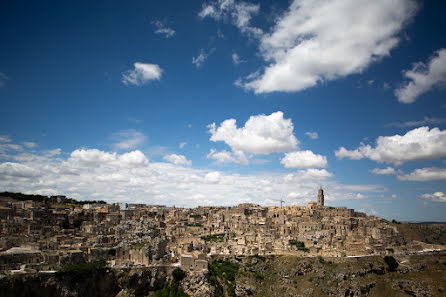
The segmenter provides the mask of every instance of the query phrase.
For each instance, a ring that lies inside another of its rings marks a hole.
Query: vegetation
[[[399,264],[393,256],[386,256],[385,255],[384,260],[388,266],[390,272],[391,271],[395,271]]]
[[[202,236],[201,239],[206,241],[207,242],[214,242],[223,241],[225,234],[226,233],[218,233],[220,234],[215,234],[206,236]]]
[[[203,217],[201,215],[197,214],[193,214],[189,216],[192,218],[196,219],[200,219]]]
[[[172,274],[175,280],[179,282],[179,281],[183,280],[186,276],[186,272],[184,271],[180,268],[175,268],[177,269],[173,270]]]
[[[244,214],[245,216],[249,216],[252,215],[252,210],[250,209],[244,209]]]
[[[394,249],[392,248],[386,248],[386,252],[387,250],[388,252],[393,254],[394,253]]]
[[[304,242],[293,240],[289,240],[289,244],[292,245],[296,246],[298,250],[304,251],[305,252],[309,252],[309,249],[305,247],[305,246]]]
[[[210,264],[209,270],[211,275],[211,282],[215,282],[217,279],[221,281],[225,284],[227,291],[228,296],[235,296],[235,288],[236,284],[235,281],[235,277],[239,268],[238,264],[227,261],[221,260],[217,260]],[[222,296],[222,292],[219,293],[218,296]]]
[[[248,257],[250,257],[255,258],[263,262],[266,260],[266,257],[256,254],[254,255]]]
[[[56,276],[62,277],[63,276],[68,276],[79,279],[88,278],[98,272],[105,270],[106,266],[106,260],[99,260],[97,261],[78,264],[68,264],[63,266],[57,271]]]
[[[179,287],[179,283],[177,281],[173,281],[170,283],[166,282],[163,288],[159,290],[155,291],[155,292],[153,296],[158,297],[190,297]]]
[[[171,283],[167,282],[165,283],[163,288],[155,292],[154,295],[156,297],[186,297],[190,296],[188,295],[180,288],[179,283],[182,280],[186,277],[186,272],[179,268],[177,268],[172,272],[173,280]]]

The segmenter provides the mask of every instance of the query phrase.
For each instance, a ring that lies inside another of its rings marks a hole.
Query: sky
[[[444,1],[390,0],[333,0],[255,1],[227,0],[193,1],[23,1],[2,0],[0,6],[0,190],[47,195],[62,195],[81,200],[103,200],[110,202],[158,204],[181,207],[220,205],[226,206],[249,202],[264,205],[304,205],[317,199],[317,190],[321,185],[325,192],[326,205],[347,207],[381,217],[405,221],[446,221],[446,22]]]

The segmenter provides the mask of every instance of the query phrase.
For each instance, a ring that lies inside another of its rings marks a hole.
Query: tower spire
[[[317,205],[320,206],[324,206],[324,195],[323,190],[321,185],[320,188],[318,191],[318,201]]]

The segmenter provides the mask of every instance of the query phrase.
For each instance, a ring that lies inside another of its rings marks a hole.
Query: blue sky
[[[298,206],[315,200],[319,184],[325,188],[327,205],[345,206],[390,219],[444,221],[446,208],[446,38],[445,2],[439,1],[382,0],[376,1],[331,1],[327,0],[261,1],[220,0],[216,1],[2,1],[0,7],[0,190],[52,195],[62,194],[82,200],[101,199],[111,202],[137,202],[194,207],[200,205],[234,205],[244,201],[277,206],[279,198]]]

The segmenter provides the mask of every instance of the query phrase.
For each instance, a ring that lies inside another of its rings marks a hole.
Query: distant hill
[[[19,201],[25,201],[30,200],[43,203],[56,203],[59,197],[63,197],[64,203],[71,204],[96,204],[94,203],[102,204],[106,204],[106,202],[101,200],[92,200],[78,201],[72,198],[67,198],[64,196],[49,196],[30,194],[25,194],[18,192],[19,193],[11,192],[0,192],[0,198],[10,198]]]

